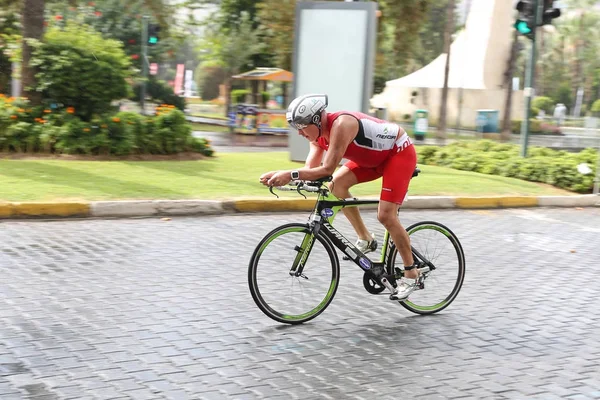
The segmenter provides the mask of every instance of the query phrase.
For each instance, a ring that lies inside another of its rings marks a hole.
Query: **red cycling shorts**
[[[379,199],[401,205],[406,197],[410,181],[417,164],[417,157],[414,145],[411,145],[387,158],[383,163],[376,167],[372,168],[362,167],[352,161],[345,162],[344,166],[350,169],[356,177],[359,183],[371,181],[383,177],[382,184],[382,190]]]

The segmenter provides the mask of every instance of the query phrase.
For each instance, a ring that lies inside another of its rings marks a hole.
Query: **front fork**
[[[331,207],[332,215],[324,217],[318,214],[318,208],[316,205],[314,211],[311,217],[309,226],[310,232],[306,234],[300,246],[296,246],[297,255],[289,272],[290,276],[300,277],[301,276],[305,277],[302,273],[307,260],[310,254],[317,236],[322,226],[321,220],[325,218],[331,225],[342,206]],[[323,200],[329,199],[331,195],[327,195],[322,197]]]

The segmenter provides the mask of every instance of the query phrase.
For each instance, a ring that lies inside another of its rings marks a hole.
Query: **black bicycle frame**
[[[322,230],[325,236],[341,251],[347,256],[364,271],[372,273],[376,270],[383,271],[391,256],[391,247],[389,244],[389,235],[383,244],[385,252],[383,261],[374,262],[370,259],[353,244],[349,241],[336,229],[332,225],[329,218],[334,215],[333,208],[338,207],[366,205],[371,205],[378,204],[380,200],[361,200],[353,199],[351,200],[319,200],[316,205],[315,212],[318,217],[314,217],[311,228],[313,236],[311,242],[307,244],[307,248],[294,264],[292,270],[297,276],[301,275],[306,260],[314,242],[316,235]],[[425,263],[433,269],[436,268],[411,246],[412,253],[414,258]]]

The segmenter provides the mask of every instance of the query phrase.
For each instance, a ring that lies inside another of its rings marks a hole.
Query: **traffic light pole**
[[[145,114],[145,108],[146,86],[146,82],[148,75],[147,49],[148,33],[148,24],[149,16],[143,16],[142,23],[142,38],[141,42],[142,46],[142,58],[141,56],[142,64],[142,81],[140,93],[140,103],[142,114],[146,115]]]
[[[534,10],[534,19],[535,23],[531,33],[531,48],[530,55],[528,60],[525,81],[524,93],[525,99],[525,117],[523,122],[521,125],[521,156],[526,158],[528,145],[530,122],[529,123],[530,116],[530,111],[532,99],[534,95],[534,91],[533,87],[534,83],[534,75],[536,52],[536,32],[542,12],[540,10],[543,6],[543,0],[533,0]]]

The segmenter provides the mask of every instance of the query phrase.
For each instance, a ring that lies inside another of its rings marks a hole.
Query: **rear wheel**
[[[431,221],[423,221],[410,226],[407,230],[410,236],[411,244],[414,250],[413,255],[417,261],[432,265],[435,269],[424,273],[424,288],[415,290],[408,299],[400,303],[404,307],[412,312],[420,314],[432,314],[440,311],[447,307],[458,295],[465,277],[465,259],[463,249],[456,235],[447,227],[439,223]],[[395,271],[403,269],[403,262],[394,246],[388,267]]]
[[[249,263],[248,278],[250,291],[255,302],[261,311],[271,318],[281,323],[298,324],[311,320],[323,312],[333,299],[339,283],[339,261],[331,242],[322,234],[314,235],[306,224],[287,224],[273,230],[264,237],[255,250]]]

